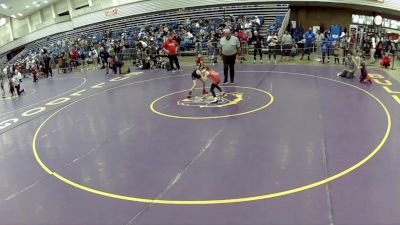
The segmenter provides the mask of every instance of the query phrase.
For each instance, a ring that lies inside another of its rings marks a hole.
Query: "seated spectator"
[[[294,42],[291,47],[291,51],[290,54],[293,59],[297,54],[297,44]]]
[[[381,62],[381,66],[385,68],[389,68],[390,66],[391,60],[388,54],[389,53],[385,53],[385,55],[382,60]]]
[[[349,53],[348,56],[345,61],[345,66],[344,70],[340,73],[337,74],[337,76],[349,78],[354,78],[354,73],[355,73],[357,69],[357,65],[352,53]]]

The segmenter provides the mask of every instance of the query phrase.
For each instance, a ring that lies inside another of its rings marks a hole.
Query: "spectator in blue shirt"
[[[310,57],[311,52],[313,43],[315,41],[316,37],[316,35],[312,32],[312,28],[310,27],[308,32],[305,33],[303,37],[304,37],[305,41],[304,48],[304,50],[302,54],[301,60],[303,60],[304,55],[307,54],[308,54],[308,60],[311,60]]]

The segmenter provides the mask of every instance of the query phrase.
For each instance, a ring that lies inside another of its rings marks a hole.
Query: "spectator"
[[[316,35],[312,32],[312,28],[310,27],[308,31],[308,32],[305,33],[303,37],[304,37],[305,41],[304,48],[301,58],[302,61],[304,56],[306,54],[308,54],[308,60],[311,60],[310,56],[311,54],[313,42],[315,41],[316,37]]]
[[[269,61],[271,61],[271,53],[274,57],[274,61],[275,65],[277,63],[276,58],[276,47],[278,42],[278,38],[276,34],[274,32],[270,32],[270,33],[267,38],[268,48],[267,52],[268,52],[269,57]]]
[[[46,76],[46,78],[49,78],[49,73],[51,77],[53,76],[51,66],[51,59],[47,54],[47,50],[43,57],[44,69]]]
[[[162,47],[167,54],[170,62],[170,66],[172,70],[172,72],[174,72],[176,71],[173,64],[175,63],[178,70],[181,71],[177,55],[178,45],[178,43],[174,40],[173,40],[171,35],[169,35],[168,38],[168,40],[163,43]]]
[[[254,34],[252,38],[254,47],[254,65],[256,62],[256,58],[257,52],[260,56],[260,63],[262,63],[262,57],[263,59],[262,54],[263,42],[264,40],[262,36],[257,33],[259,32],[255,31],[254,30]]]
[[[370,57],[370,63],[375,63],[375,59],[376,47],[376,40],[374,36],[372,37],[371,38],[371,42]]]
[[[108,59],[110,56],[110,55],[103,47],[101,48],[100,49],[100,57],[102,61],[102,65],[101,69],[104,69]],[[107,66],[106,73],[108,73],[108,68]]]
[[[222,55],[224,67],[224,84],[228,84],[228,72],[229,70],[230,78],[230,83],[234,85],[234,80],[235,72],[234,68],[237,52],[240,47],[240,42],[238,38],[234,36],[231,35],[231,31],[229,29],[225,29],[224,32],[224,37],[220,39],[220,43],[222,50]]]
[[[388,67],[389,69],[391,60],[388,53],[385,53],[385,55],[382,60],[381,62],[381,66],[387,69]]]
[[[288,58],[287,59],[288,61],[290,60],[289,56],[293,41],[291,36],[288,31],[285,31],[284,35],[282,37],[282,44],[283,56]]]
[[[343,50],[343,66],[345,63],[345,61],[348,55],[349,49],[349,38],[348,34],[344,34],[346,35],[342,38],[341,43],[341,47]]]
[[[354,78],[354,73],[355,73],[357,69],[357,65],[353,56],[352,53],[349,53],[348,56],[345,61],[345,66],[344,70],[340,73],[337,74],[337,76],[349,78]]]
[[[21,89],[21,83],[22,77],[21,73],[17,70],[16,69],[16,74],[14,75],[12,80],[13,80],[14,85],[18,95],[19,96],[26,91],[23,90],[25,89]]]
[[[294,42],[291,47],[291,53],[290,53],[292,58],[294,58],[297,54],[297,46]]]
[[[5,92],[4,83],[4,79],[5,78],[1,77],[0,82],[0,88],[2,92],[2,97],[5,98]]]

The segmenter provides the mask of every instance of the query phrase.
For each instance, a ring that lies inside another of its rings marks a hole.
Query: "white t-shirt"
[[[267,37],[267,43],[270,43],[267,45],[273,47],[277,45],[278,39],[279,38],[275,35],[271,36],[271,35]]]
[[[20,84],[18,76],[17,75],[13,77],[12,80],[15,86],[18,86]]]
[[[372,37],[371,40],[373,50],[374,49],[376,48],[376,42],[375,37]]]

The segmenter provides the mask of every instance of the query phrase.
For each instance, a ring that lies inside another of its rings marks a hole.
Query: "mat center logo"
[[[231,92],[233,93],[226,93],[225,96],[220,95],[216,96],[218,97],[218,102],[216,103],[212,103],[214,97],[211,95],[200,96],[196,96],[190,99],[186,98],[178,101],[177,104],[179,106],[189,106],[203,108],[219,108],[237,104],[243,100],[243,93],[235,92]]]

